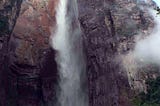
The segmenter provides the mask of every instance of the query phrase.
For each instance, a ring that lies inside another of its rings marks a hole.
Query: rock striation
[[[7,65],[4,70],[5,72],[4,80],[6,80],[2,86],[5,86],[5,91],[3,95],[6,96],[7,103],[1,106],[39,106],[43,104],[48,105],[56,99],[55,88],[57,77],[57,68],[56,63],[54,60],[55,56],[55,52],[50,46],[49,42],[49,38],[51,34],[52,28],[55,24],[55,11],[56,1],[50,0],[24,0],[21,6],[20,2],[15,1],[10,3],[9,1],[5,0],[6,2],[2,4],[7,15],[3,14],[1,15],[7,17],[10,19],[5,18],[8,23],[4,22],[5,20],[1,20],[6,24],[6,26],[1,26],[7,31],[0,33],[12,34],[7,36],[9,37],[6,42],[6,51],[1,52],[6,55],[7,59]],[[19,11],[19,16],[16,23],[16,21]],[[11,12],[9,9],[13,7]],[[14,29],[13,29],[14,23],[15,25]],[[6,63],[3,59],[2,61]]]
[[[143,2],[138,3],[137,0],[102,0],[104,1],[98,0],[79,0],[79,13],[80,17],[79,17],[81,25],[83,32],[84,45],[86,57],[87,65],[87,70],[89,94],[89,100],[90,106],[131,106],[131,104],[129,103],[131,95],[132,95],[127,73],[125,69],[121,65],[121,60],[119,56],[127,54],[131,50],[133,50],[135,42],[135,36],[140,32],[146,32],[154,26],[154,24],[147,10],[141,8],[141,6],[147,5]]]
[[[49,106],[54,104],[56,100],[56,90],[58,77],[57,70],[57,65],[55,61],[55,55],[56,51],[53,50],[50,45],[50,38],[51,32],[54,32],[56,22],[55,20],[56,8],[58,1],[56,0],[22,0],[1,0],[0,3],[0,71],[0,106]],[[139,33],[146,33],[154,27],[154,23],[147,10],[141,8],[139,7],[147,5],[143,2],[137,2],[137,0],[78,0],[79,12],[79,19],[83,33],[84,52],[86,56],[87,69],[86,73],[87,73],[89,104],[91,106],[131,106],[130,99],[132,95],[128,74],[122,66],[121,56],[127,54],[131,50],[133,50],[135,43],[135,36]],[[155,4],[148,0],[150,7]]]
[[[6,89],[6,85],[7,87],[6,82],[7,78],[6,77],[6,72],[8,69],[8,43],[10,36],[10,35],[12,32],[16,22],[17,17],[18,17],[22,1],[23,0],[1,0],[0,3],[0,58],[1,56],[0,61],[0,105],[2,106],[6,106],[8,102],[6,92],[7,92]]]

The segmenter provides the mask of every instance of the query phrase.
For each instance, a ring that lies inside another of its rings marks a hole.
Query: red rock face
[[[8,94],[10,99],[15,102],[13,103],[22,106],[40,106],[41,102],[47,104],[55,99],[55,89],[54,91],[56,80],[57,75],[56,63],[54,60],[54,52],[51,48],[49,44],[49,38],[51,34],[51,30],[52,28],[55,24],[55,9],[57,1],[55,0],[29,0],[22,3],[20,15],[15,26],[14,30],[9,43],[10,53],[9,73],[11,74],[11,79],[8,80],[8,83],[12,82],[13,83],[9,84],[13,89],[14,87],[15,94]],[[8,87],[8,92],[10,89],[10,87]]]
[[[13,35],[13,39],[15,38],[19,39],[21,43],[20,44],[16,49],[16,53],[18,56],[18,61],[21,63],[26,63],[26,62],[32,65],[35,65],[38,60],[36,59],[38,59],[37,54],[38,56],[38,50],[41,48],[48,48],[49,46],[49,37],[51,34],[51,29],[53,26],[55,22],[55,10],[56,2],[53,0],[46,1],[40,0],[31,0],[27,2],[23,2],[20,16],[17,21],[16,25],[14,29]],[[29,55],[30,53],[30,56],[26,56]],[[27,61],[26,59],[27,57]]]
[[[58,0],[25,0],[28,2],[23,2],[20,15],[18,19],[9,43],[9,53],[8,50],[8,40],[4,40],[0,36],[0,57],[0,61],[1,69],[5,71],[5,77],[4,75],[1,70],[0,74],[0,78],[4,77],[4,80],[0,80],[0,105],[5,106],[15,106],[40,106],[42,103],[46,106],[53,103],[56,99],[55,85],[57,82],[57,66],[54,57],[55,52],[49,45],[49,38],[51,34],[51,29],[55,24],[55,8],[57,4]],[[134,0],[130,0],[131,2],[124,0],[104,0],[104,2],[101,0],[79,0],[79,7],[81,27],[83,28],[84,34],[83,36],[85,44],[84,45],[86,54],[87,68],[88,83],[89,93],[89,102],[91,106],[132,106],[129,102],[130,90],[127,78],[119,72],[123,71],[119,65],[119,62],[113,60],[117,54],[126,53],[131,47],[127,46],[127,50],[122,48],[119,51],[119,46],[121,42],[134,41],[128,36],[133,36],[137,30],[136,26],[140,26],[139,30],[141,31],[148,28],[149,24],[144,13],[139,10],[135,5]],[[16,17],[18,12],[16,12],[19,8],[18,4],[18,0],[2,0],[7,2],[5,7],[10,7],[10,2],[15,1],[17,2],[13,9],[8,12],[12,12],[8,21],[9,26],[6,27],[13,27]],[[1,6],[1,0],[0,2],[0,15],[5,16],[7,12]],[[8,52],[9,56],[9,64],[6,65],[6,56]],[[5,82],[5,90],[1,89]],[[129,22],[133,22],[129,28]],[[1,101],[6,101],[8,102],[1,103]],[[9,69],[5,67],[9,65]],[[136,28],[132,27],[135,26]]]
[[[55,22],[55,8],[56,4],[55,0],[44,1],[40,0],[31,0],[28,2],[23,2],[21,11],[20,16],[17,21],[17,23],[14,30],[14,35],[18,37],[28,41],[33,42],[39,43],[39,45],[43,46],[47,46],[45,40],[48,39],[51,34],[50,31],[51,29],[49,28],[53,27],[53,26]]]

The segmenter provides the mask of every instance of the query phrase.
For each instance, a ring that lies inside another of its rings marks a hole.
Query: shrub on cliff
[[[147,87],[147,93],[141,92],[143,93],[141,93],[133,99],[133,102],[134,106],[160,106],[160,77],[155,78],[157,79],[149,79],[146,81]]]

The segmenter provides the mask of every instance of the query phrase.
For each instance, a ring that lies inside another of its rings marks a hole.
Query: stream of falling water
[[[56,23],[57,21],[56,30],[54,34],[53,32],[52,39],[52,45],[55,50],[57,50],[56,61],[58,65],[59,74],[60,78],[59,81],[60,91],[57,96],[58,100],[58,106],[88,106],[88,102],[87,98],[85,83],[85,63],[83,53],[82,43],[81,32],[80,26],[78,20],[78,16],[77,1],[75,0],[60,0],[56,11]]]

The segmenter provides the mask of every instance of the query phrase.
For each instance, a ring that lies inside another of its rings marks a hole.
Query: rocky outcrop
[[[55,51],[50,47],[49,42],[49,38],[51,34],[52,29],[51,29],[55,24],[55,11],[56,1],[50,0],[26,0],[24,1],[23,1],[21,6],[20,15],[18,18],[12,34],[9,41],[9,45],[8,58],[9,58],[8,69],[6,73],[7,77],[6,86],[7,84],[6,90],[7,94],[6,92],[8,102],[8,106],[37,106],[44,105],[48,106],[52,102],[54,102],[56,98],[55,89],[56,82],[57,78],[57,68],[55,60],[54,62],[55,55],[54,57]]]
[[[55,19],[55,7],[57,4],[57,0],[24,0],[21,7],[21,0],[2,0],[0,3],[0,74],[0,106],[38,106],[42,105],[47,106],[52,105],[56,100],[56,94],[55,89],[57,82],[57,66],[55,60],[55,51],[50,47],[49,40],[52,31],[54,31]],[[151,18],[146,10],[141,10],[137,4],[137,0],[78,0],[79,10],[79,21],[80,21],[83,33],[84,45],[84,51],[86,56],[87,66],[88,86],[89,102],[90,106],[131,106],[130,102],[131,90],[126,71],[121,66],[121,60],[117,57],[127,53],[134,48],[134,37],[139,32],[146,33],[148,29],[154,26]],[[17,21],[16,26],[15,23],[20,10],[20,15]],[[15,27],[13,31],[14,24]]]
[[[82,29],[84,33],[83,37],[84,41],[85,52],[87,59],[87,70],[89,94],[89,100],[90,106],[131,106],[130,101],[131,92],[126,71],[121,66],[121,62],[119,56],[127,53],[134,48],[134,35],[136,35],[140,32],[145,32],[154,25],[152,19],[146,10],[142,10],[138,5],[136,0],[102,0],[104,1],[98,0],[79,0],[79,9],[80,21]]]
[[[8,41],[10,37],[10,35],[13,29],[20,10],[22,0],[1,0],[0,3],[0,58],[1,56],[0,61],[0,105],[2,106],[6,106],[8,102],[6,92],[7,92],[6,89],[6,85],[7,87],[6,82],[7,78],[6,77],[6,72],[8,69]]]

